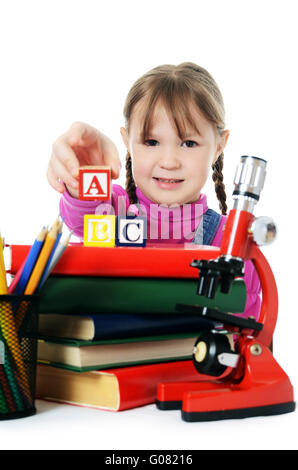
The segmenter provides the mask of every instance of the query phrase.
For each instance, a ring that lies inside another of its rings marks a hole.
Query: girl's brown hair
[[[190,111],[190,103],[195,103],[206,119],[214,125],[220,136],[225,129],[225,114],[224,105],[221,93],[216,83],[207,70],[191,62],[186,62],[179,65],[162,65],[152,69],[136,81],[128,93],[124,108],[124,114],[126,130],[129,134],[130,120],[134,107],[144,96],[147,100],[147,108],[144,118],[142,133],[142,137],[144,141],[149,138],[155,106],[160,99],[172,117],[179,136],[183,141],[186,134],[186,123],[198,132],[195,120]],[[212,166],[213,172],[212,178],[215,184],[215,189],[222,215],[227,213],[225,186],[223,180],[223,152]],[[135,184],[132,173],[131,157],[128,151],[126,158],[126,190],[132,204],[137,201]]]

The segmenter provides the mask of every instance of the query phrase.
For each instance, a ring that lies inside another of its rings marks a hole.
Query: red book
[[[81,373],[44,365],[37,365],[36,397],[38,398],[70,404],[114,411],[118,411],[138,407],[155,402],[158,383],[190,381],[208,380],[208,376],[202,376],[195,370],[192,360],[118,368],[101,371],[94,371]]]
[[[68,275],[116,277],[154,277],[177,278],[198,278],[198,270],[190,266],[192,259],[216,259],[219,255],[219,248],[215,247],[194,245],[195,244],[175,245],[164,245],[140,247],[87,247],[77,244],[70,244],[62,256],[52,272],[53,275]],[[11,267],[9,271],[12,275],[16,273],[26,257],[30,249],[30,245],[10,245],[11,253]]]

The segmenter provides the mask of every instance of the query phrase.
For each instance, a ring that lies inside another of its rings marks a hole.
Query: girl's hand
[[[69,192],[72,196],[78,198],[78,171],[80,166],[89,165],[107,165],[111,167],[112,175],[112,179],[117,179],[120,173],[121,165],[117,149],[113,142],[106,136],[96,129],[87,124],[79,122],[75,122],[66,133],[59,137],[53,145],[52,153],[47,172],[47,178],[51,186],[56,190],[63,193],[65,189],[64,184],[66,185]]]

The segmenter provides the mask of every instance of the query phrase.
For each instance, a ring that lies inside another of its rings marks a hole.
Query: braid
[[[128,194],[131,205],[137,202],[136,189],[136,188],[132,173],[132,164],[131,157],[129,152],[127,152],[126,159],[126,190]]]
[[[222,171],[223,167],[223,161],[224,155],[225,154],[221,153],[214,164],[212,165],[213,175],[212,173],[212,178],[215,184],[215,189],[217,197],[219,201],[219,206],[221,211],[223,215],[226,215],[227,211],[226,196],[225,190],[225,186],[223,182],[223,175]]]

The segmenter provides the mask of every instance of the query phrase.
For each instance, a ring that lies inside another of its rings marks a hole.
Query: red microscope
[[[260,280],[262,293],[261,309],[258,321],[252,318],[242,318],[226,312],[199,306],[179,304],[176,309],[184,313],[196,313],[203,318],[214,321],[214,329],[202,332],[194,346],[193,361],[198,373],[198,381],[192,382],[160,383],[158,386],[156,404],[160,410],[181,409],[182,419],[189,422],[204,421],[275,415],[295,411],[295,405],[292,386],[289,378],[273,357],[271,346],[278,313],[278,295],[275,279],[269,264],[258,246],[267,244],[274,239],[276,231],[274,222],[268,217],[254,218],[253,210],[263,188],[266,172],[266,161],[257,157],[243,156],[237,169],[234,182],[235,186],[233,191],[234,207],[228,214],[221,247],[213,251],[212,258],[206,259],[202,247],[200,260],[194,260],[190,265],[199,270],[199,277],[197,294],[213,299],[217,288],[228,295],[231,285],[235,278],[241,278],[244,274],[245,261],[252,260]]]

